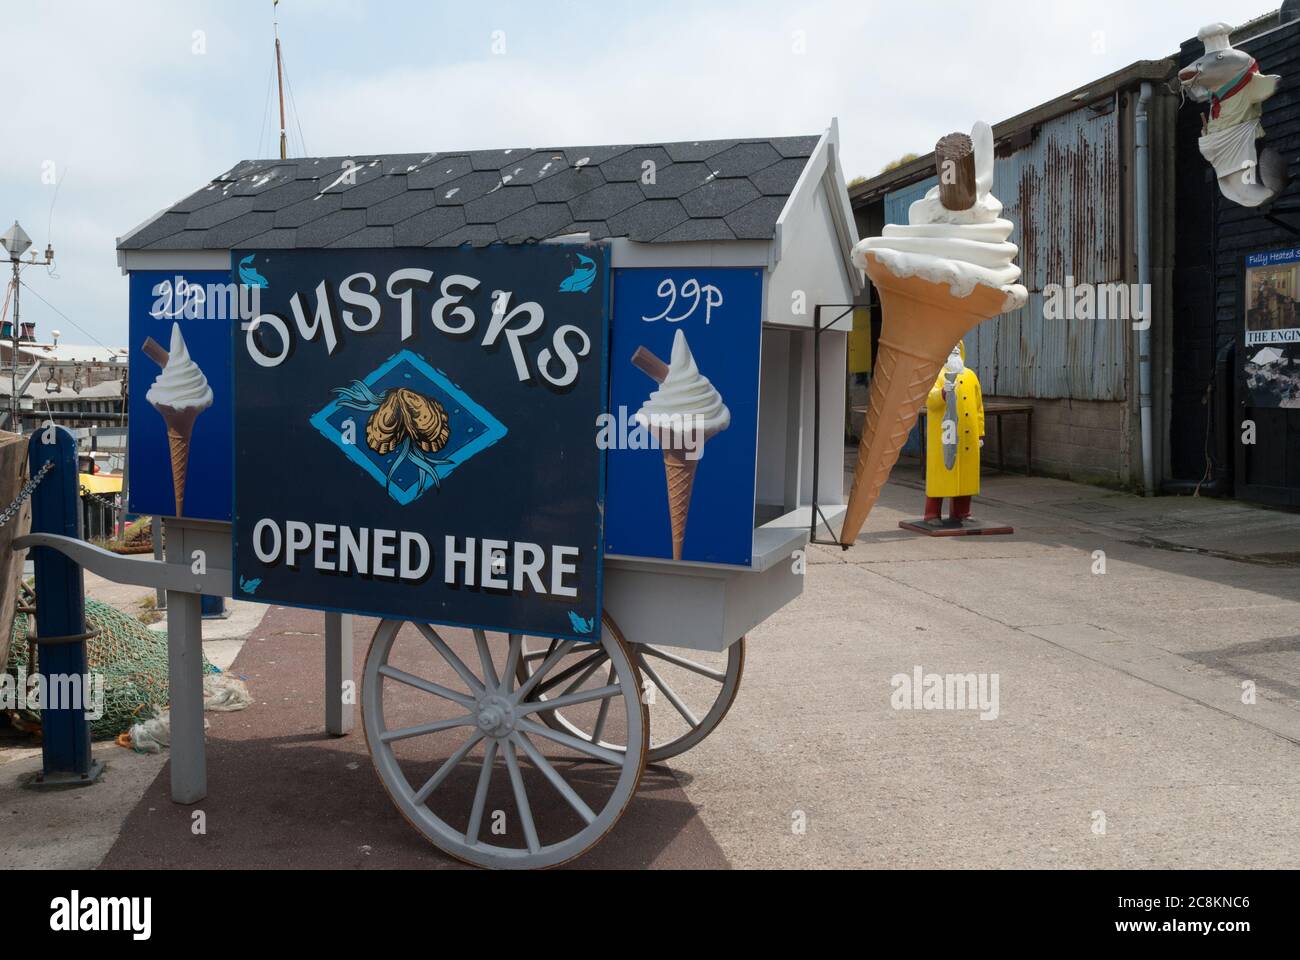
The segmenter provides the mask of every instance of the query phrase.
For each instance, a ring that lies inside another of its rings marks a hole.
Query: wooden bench
[[[1022,415],[1026,417],[1026,457],[1025,476],[1032,476],[1032,427],[1033,407],[1032,403],[1006,400],[989,400],[984,405],[985,419],[997,419],[997,456],[999,473],[1006,473],[1003,417]],[[925,441],[927,412],[922,409],[919,422],[922,440],[922,451],[920,461],[923,480],[926,473]],[[866,416],[868,407],[853,407],[851,413]]]
[[[985,403],[984,408],[986,421],[991,417],[998,421],[998,471],[1005,474],[1004,437],[1004,430],[1002,418],[1009,415],[1023,415],[1026,419],[1026,457],[1025,476],[1032,476],[1032,430],[1033,404],[1025,402],[992,400]]]

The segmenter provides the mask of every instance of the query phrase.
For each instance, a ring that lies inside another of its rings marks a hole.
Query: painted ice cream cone
[[[183,516],[189,457],[195,423],[200,414],[212,406],[214,397],[206,378],[190,356],[178,324],[174,324],[170,344],[161,373],[146,395],[146,399],[161,414],[167,429],[177,518]],[[155,350],[152,355],[161,356],[161,351]]]
[[[1013,262],[1018,250],[1008,240],[1015,226],[1000,217],[1002,206],[990,193],[993,177],[993,141],[990,127],[978,123],[970,139],[958,134],[943,140],[936,151],[942,184],[911,208],[908,226],[886,226],[883,237],[864,240],[854,252],[855,262],[868,273],[882,300],[883,326],[867,418],[841,538],[847,548],[857,539],[898,459],[939,372],[956,343],[987,319],[1023,306],[1029,294],[1017,282],[1021,272]]]
[[[663,453],[674,561],[682,560],[694,482],[707,442],[730,426],[730,413],[717,389],[700,373],[683,332],[679,329],[675,336],[671,358],[659,390],[655,391],[634,418],[657,438]]]
[[[673,560],[682,560],[689,511],[699,459],[692,459],[685,451],[664,449],[663,453],[672,536]]]
[[[198,409],[172,409],[160,405],[155,407],[163,417],[167,426],[177,517],[183,516],[183,507],[187,476],[189,455],[194,425],[200,412]]]

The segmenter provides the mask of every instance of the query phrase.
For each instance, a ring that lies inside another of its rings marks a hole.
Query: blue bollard
[[[62,702],[69,691],[77,691],[76,703],[42,704],[43,771],[35,783],[52,786],[93,784],[104,767],[92,758],[90,730],[85,708],[90,689],[85,640],[70,642],[65,639],[85,635],[83,572],[79,565],[53,549],[38,547],[32,550],[36,582],[39,673],[43,675],[47,699],[54,700],[56,687]],[[34,431],[29,442],[29,470],[34,477],[46,462],[55,464],[32,495],[32,532],[79,538],[80,499],[75,438],[69,430],[51,424]],[[46,636],[63,642],[44,643]]]

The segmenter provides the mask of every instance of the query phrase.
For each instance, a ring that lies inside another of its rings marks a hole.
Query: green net
[[[85,605],[87,632],[99,630],[99,635],[86,642],[88,669],[92,678],[87,697],[92,737],[97,740],[113,739],[136,723],[150,718],[169,704],[168,655],[166,633],[152,631],[134,617],[104,603],[86,598]],[[18,683],[30,685],[33,667],[28,639],[28,615],[20,611],[15,618],[10,651],[5,670]],[[28,719],[39,720],[39,709],[21,710]],[[205,657],[203,663],[204,674],[219,672]],[[102,707],[97,699],[102,688]]]

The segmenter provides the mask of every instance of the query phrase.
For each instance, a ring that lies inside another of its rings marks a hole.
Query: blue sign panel
[[[611,344],[611,399],[602,439],[609,451],[609,495],[606,522],[606,552],[616,555],[740,566],[751,566],[754,529],[763,271],[755,269],[622,269],[615,271],[614,323]]]
[[[136,514],[230,522],[232,501],[231,426],[231,332],[241,309],[249,308],[249,292],[232,283],[227,271],[165,272],[131,272],[130,277],[130,353],[128,407],[129,511]]]
[[[236,263],[262,281],[259,317],[242,325],[235,344],[235,597],[246,599],[547,636],[593,639],[599,635],[603,456],[594,439],[605,406],[609,283],[605,247],[543,246],[445,250],[236,251]]]
[[[1300,247],[1290,247],[1250,255],[1246,259],[1244,291],[1245,319],[1245,382],[1248,405],[1256,408],[1285,409],[1300,409],[1300,322]]]

